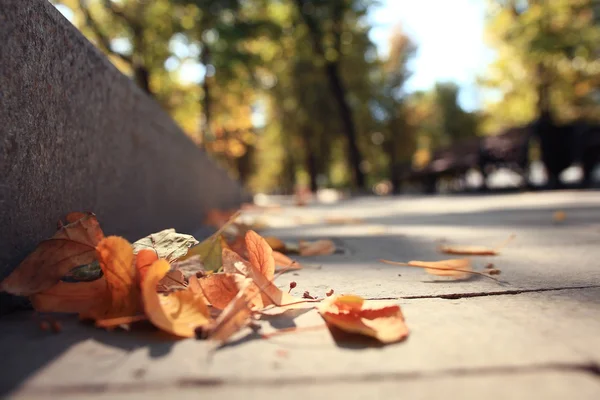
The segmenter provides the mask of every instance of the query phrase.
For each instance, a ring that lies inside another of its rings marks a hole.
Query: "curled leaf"
[[[273,236],[268,236],[270,237],[264,237],[265,241],[269,244],[273,251],[285,251],[286,249],[286,245],[283,241],[278,238]]]
[[[139,275],[139,279],[140,283],[144,281],[148,268],[156,261],[159,259],[159,258],[155,250],[147,248],[140,250],[136,255],[135,260],[135,264]]]
[[[183,260],[179,260],[172,263],[172,268],[181,271],[181,272],[187,280],[192,276],[203,275],[207,272],[205,269],[200,256],[191,256]]]
[[[400,341],[406,338],[409,332],[399,305],[393,304],[382,304],[378,302],[370,301],[365,301],[362,297],[351,295],[342,296],[338,295],[325,299],[317,308],[319,312],[328,324],[347,332],[373,337],[383,343],[391,343]]]
[[[202,296],[195,293],[191,290],[181,290],[170,293],[166,295],[157,293],[156,289],[158,284],[169,271],[170,267],[169,263],[165,260],[160,259],[151,265],[142,284],[142,293],[145,313],[152,323],[159,328],[174,335],[182,337],[194,337],[196,328],[208,324],[210,320],[208,308],[204,301]]]
[[[189,248],[197,244],[198,242],[193,236],[184,234],[178,233],[173,229],[165,229],[165,230],[152,234],[137,241],[133,245],[134,253],[137,253],[144,249],[149,249],[155,251],[159,259],[165,259],[170,262],[180,258],[188,253]]]
[[[335,253],[336,247],[332,240],[319,240],[314,242],[304,241],[299,241],[299,252],[301,256],[329,255]]]
[[[17,295],[31,295],[53,287],[65,275],[75,267],[92,263],[96,258],[95,248],[104,235],[94,214],[88,213],[85,217],[60,228],[52,238],[42,241],[32,253],[24,259],[22,263],[6,278],[0,284],[0,291],[5,291]]]
[[[273,256],[276,266],[275,272],[284,271],[301,269],[304,267],[300,263],[277,251],[273,251]]]

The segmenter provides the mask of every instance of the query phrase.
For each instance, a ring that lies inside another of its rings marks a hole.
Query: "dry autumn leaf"
[[[204,336],[221,344],[228,340],[231,336],[245,327],[251,322],[252,310],[251,305],[254,298],[259,297],[260,291],[251,279],[246,278],[239,291],[232,301],[226,306],[215,322],[207,326],[203,332]]]
[[[107,287],[107,296],[103,302],[83,313],[82,317],[96,320],[136,315],[141,310],[138,273],[134,263],[133,249],[130,243],[123,238],[115,236],[109,236],[101,241],[96,248],[98,259],[103,272]]]
[[[12,294],[26,296],[41,292],[48,289],[57,284],[60,279],[75,267],[92,263],[96,258],[96,246],[102,239],[104,235],[94,214],[88,213],[85,217],[60,228],[52,238],[42,241],[30,255],[6,278],[0,284],[0,291],[5,291]]]
[[[276,265],[275,272],[294,270],[302,269],[303,267],[301,264],[278,251],[273,251],[273,257]]]
[[[142,284],[142,292],[145,314],[154,325],[162,330],[177,336],[184,337],[194,337],[196,328],[206,325],[210,322],[209,310],[202,297],[191,290],[181,290],[170,293],[166,295],[157,293],[156,289],[158,284],[170,270],[170,266],[167,261],[161,259],[151,265]]]
[[[103,277],[94,281],[73,283],[69,282],[59,282],[51,288],[39,293],[30,296],[30,300],[34,309],[39,312],[76,313],[82,313],[93,308],[99,307],[107,296],[107,287],[105,279]]]
[[[239,290],[239,285],[237,281],[239,276],[238,274],[224,273],[217,274],[212,274],[201,278],[191,277],[190,282],[194,281],[198,283],[198,286],[206,299],[213,307],[223,310],[235,297]]]
[[[199,243],[193,236],[184,234],[178,233],[173,229],[165,229],[165,230],[152,234],[133,243],[134,255],[144,249],[149,249],[154,250],[159,258],[172,262],[184,256],[188,253],[189,248]]]
[[[179,259],[179,261],[185,261],[195,256],[199,256],[205,270],[210,271],[216,271],[220,269],[222,265],[221,254],[223,248],[227,246],[222,236],[218,234],[209,237],[195,246],[190,248],[187,254]]]
[[[469,278],[472,274],[486,277],[495,281],[499,281],[498,280],[480,272],[472,270],[470,259],[453,259],[427,262],[421,261],[411,261],[407,263],[385,260],[381,259],[378,261],[388,264],[393,265],[413,267],[421,268],[425,269],[428,273],[439,276],[451,277],[457,280]]]
[[[191,256],[183,260],[179,260],[172,263],[172,268],[181,272],[187,280],[192,276],[203,275],[207,272],[205,269],[200,256]]]
[[[272,236],[267,236],[269,237],[264,237],[264,239],[269,245],[272,249],[274,251],[285,251],[286,249],[286,245],[283,241],[276,237]]]
[[[383,343],[392,343],[400,341],[406,338],[409,332],[404,320],[400,307],[395,304],[382,304],[378,302],[370,301],[366,301],[362,298],[358,296],[348,295],[340,295],[326,298],[322,303],[317,306],[319,312],[328,324],[347,332],[373,337]]]
[[[332,240],[318,240],[313,242],[307,241],[299,241],[299,252],[301,256],[329,255],[335,253],[336,247]]]
[[[446,254],[459,255],[468,255],[489,256],[498,255],[500,250],[514,238],[514,235],[511,235],[506,241],[499,245],[494,248],[490,247],[478,246],[459,246],[443,245],[439,246],[439,251]]]

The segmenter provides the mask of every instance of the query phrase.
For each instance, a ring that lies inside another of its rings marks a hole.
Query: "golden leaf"
[[[319,312],[328,324],[347,332],[373,337],[383,343],[391,343],[401,341],[407,337],[409,332],[404,320],[400,307],[395,304],[382,304],[371,301],[366,301],[359,296],[349,295],[342,296],[338,295],[327,298],[322,303],[317,306]]]
[[[196,328],[206,325],[210,323],[209,310],[202,297],[191,290],[187,289],[173,292],[165,295],[157,293],[156,289],[157,285],[170,270],[170,265],[166,260],[160,259],[151,265],[148,271],[145,279],[142,283],[142,293],[145,313],[152,323],[157,327],[176,336],[185,337],[194,337]]]

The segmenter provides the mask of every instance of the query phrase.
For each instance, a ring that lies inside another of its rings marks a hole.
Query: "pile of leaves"
[[[122,237],[105,236],[94,213],[76,213],[68,214],[65,224],[61,222],[54,236],[42,242],[0,285],[0,290],[29,298],[35,310],[47,313],[75,313],[83,320],[92,320],[98,328],[128,327],[139,321],[148,320],[158,329],[180,338],[198,337],[222,344],[242,329],[253,325],[253,320],[264,314],[276,315],[291,309],[316,307],[327,323],[344,331],[370,336],[384,343],[400,341],[409,335],[400,307],[370,302],[353,295],[332,295],[323,301],[307,296],[296,298],[274,284],[277,270],[281,273],[300,266],[284,254],[273,250],[268,241],[278,245],[275,237],[267,240],[248,227],[237,223],[235,236],[227,236],[224,231],[233,224],[236,214],[221,216],[216,225],[221,228],[213,235],[201,242],[189,235],[181,234],[169,229],[147,236],[132,244]],[[331,254],[336,248],[328,240],[299,244],[299,254]],[[285,244],[280,250],[290,251]]]

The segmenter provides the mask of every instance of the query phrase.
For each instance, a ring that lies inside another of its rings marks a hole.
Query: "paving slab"
[[[264,340],[248,331],[238,333],[231,344],[210,355],[208,342],[192,340],[171,341],[151,330],[105,332],[64,317],[62,334],[42,333],[30,314],[20,313],[3,318],[0,333],[0,357],[12,368],[0,376],[0,392],[26,398],[95,396],[116,398],[127,395],[142,397],[208,395],[253,398],[289,397],[294,399],[342,395],[349,398],[376,398],[395,394],[418,398],[482,398],[500,399],[509,398],[600,398],[600,285],[598,259],[600,232],[596,232],[600,194],[596,192],[558,192],[543,194],[480,197],[474,196],[409,199],[357,199],[330,206],[300,208],[288,207],[270,217],[273,226],[266,232],[294,239],[332,237],[342,246],[343,253],[327,257],[303,258],[308,268],[282,275],[276,282],[283,288],[292,280],[299,284],[291,293],[298,296],[305,290],[321,297],[331,287],[338,293],[356,293],[372,299],[388,298],[401,305],[411,334],[405,342],[382,347],[369,341],[337,342],[315,310],[261,321],[265,333],[284,327],[317,328]],[[482,279],[440,282],[421,270],[383,265],[375,261],[379,256],[401,260],[444,258],[434,249],[441,230],[461,244],[490,244],[516,232],[517,238],[497,257],[474,257],[478,265],[491,261],[501,268],[506,285]],[[317,222],[318,218],[334,215],[360,216],[366,220],[386,211],[390,216],[376,224],[392,231],[370,236],[369,223],[333,226]],[[410,219],[434,215],[442,221],[424,228]],[[551,213],[557,209],[566,210],[567,218],[561,225],[554,222]],[[308,224],[286,221],[288,214],[313,220]],[[521,219],[511,215],[519,210]],[[469,214],[466,209],[480,210]]]

